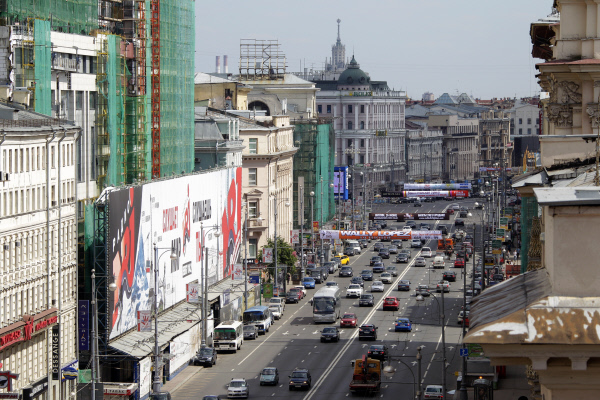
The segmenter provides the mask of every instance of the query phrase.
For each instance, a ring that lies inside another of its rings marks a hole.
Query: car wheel
[[[258,385],[263,386],[263,382],[259,382],[261,383]]]
[[[289,386],[289,391],[292,391],[293,389],[293,387],[291,386]]]

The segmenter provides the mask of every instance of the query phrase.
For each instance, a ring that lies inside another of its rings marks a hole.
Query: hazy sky
[[[322,69],[326,57],[331,57],[331,48],[337,37],[337,18],[341,19],[341,38],[346,47],[346,56],[351,57],[353,52],[362,69],[374,80],[385,80],[395,90],[406,90],[409,97],[419,100],[425,91],[433,92],[436,98],[445,92],[452,94],[465,92],[479,98],[532,96],[538,93],[535,64],[543,61],[531,58],[530,23],[551,13],[552,0],[393,0],[297,1],[231,0],[227,2],[202,0],[196,0],[196,71],[215,72],[215,56],[229,55],[229,72],[238,73],[240,39],[277,39],[288,60],[288,71],[299,71],[301,63],[309,68]]]

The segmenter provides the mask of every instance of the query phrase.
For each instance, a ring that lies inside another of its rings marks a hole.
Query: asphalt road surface
[[[385,266],[395,265],[399,272],[392,284],[386,284],[384,293],[375,293],[375,307],[358,307],[358,299],[342,299],[342,312],[355,312],[360,323],[373,323],[379,328],[377,341],[358,341],[358,328],[342,329],[341,340],[336,343],[320,343],[320,331],[326,326],[340,324],[314,324],[309,300],[320,285],[315,290],[309,289],[307,297],[298,304],[287,304],[282,319],[278,320],[268,333],[255,340],[246,340],[238,353],[220,353],[215,367],[204,369],[172,393],[173,399],[180,400],[192,399],[199,400],[203,395],[214,394],[226,399],[228,382],[233,378],[246,378],[250,386],[250,398],[289,398],[309,400],[329,400],[344,399],[351,396],[348,386],[352,377],[352,360],[361,358],[372,344],[386,344],[393,358],[390,363],[396,370],[392,377],[383,377],[381,392],[373,397],[392,399],[414,399],[413,391],[418,380],[416,355],[418,346],[422,347],[421,377],[420,384],[423,390],[427,384],[442,384],[442,348],[440,316],[441,295],[432,290],[435,295],[417,303],[414,290],[420,284],[429,284],[434,287],[444,270],[455,270],[458,280],[451,283],[450,292],[445,294],[444,308],[446,332],[447,390],[456,389],[456,373],[462,367],[459,352],[462,329],[457,322],[457,316],[462,306],[463,292],[462,268],[452,268],[454,258],[446,261],[446,269],[430,269],[433,258],[427,260],[428,267],[413,267],[414,259],[421,249],[412,249],[412,257],[408,263],[395,263],[395,255],[384,261]],[[372,212],[443,212],[451,203],[468,207],[474,216],[465,219],[466,227],[461,229],[472,232],[474,222],[480,223],[481,211],[472,209],[476,199],[465,199],[454,202],[442,201],[422,203],[422,207],[415,207],[411,204],[374,204]],[[296,367],[308,368],[312,376],[312,386],[308,391],[288,391],[288,377]],[[374,255],[373,242],[360,255],[352,257],[349,265],[353,267],[354,276],[359,275],[361,270],[369,268],[369,260]],[[268,366],[279,368],[280,380],[278,386],[260,386],[258,379],[261,369]],[[397,316],[409,317],[413,324],[412,332],[394,332],[393,322]],[[394,296],[400,299],[400,311],[382,311],[382,301],[387,296]],[[351,278],[339,278],[337,272],[330,275],[328,281],[336,280],[344,295]],[[447,225],[450,232],[455,231],[454,222],[455,216],[451,216],[449,221],[423,221],[435,226],[442,224]],[[402,279],[411,281],[411,291],[397,291],[397,282]],[[404,224],[389,221],[387,229],[401,228]],[[437,241],[426,243],[435,252]],[[370,281],[365,283],[365,293],[370,293]],[[468,262],[467,271],[472,270],[472,262]],[[409,248],[409,242],[405,241],[402,248]],[[363,395],[353,394],[355,398]],[[187,368],[203,368],[191,366]]]

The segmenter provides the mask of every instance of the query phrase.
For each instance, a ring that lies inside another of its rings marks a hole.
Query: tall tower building
[[[341,19],[337,19],[338,29],[338,33],[336,43],[332,47],[332,56],[328,63],[326,60],[326,71],[342,71],[346,69],[345,54],[345,45],[341,44],[340,31],[340,27]]]

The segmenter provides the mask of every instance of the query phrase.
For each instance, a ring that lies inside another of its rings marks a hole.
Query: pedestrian
[[[516,261],[517,260],[519,260],[520,253],[520,249],[518,246],[516,251],[517,253]]]
[[[514,252],[513,258],[514,256],[514,261],[516,264],[516,262],[518,258],[518,252],[516,249]]]

